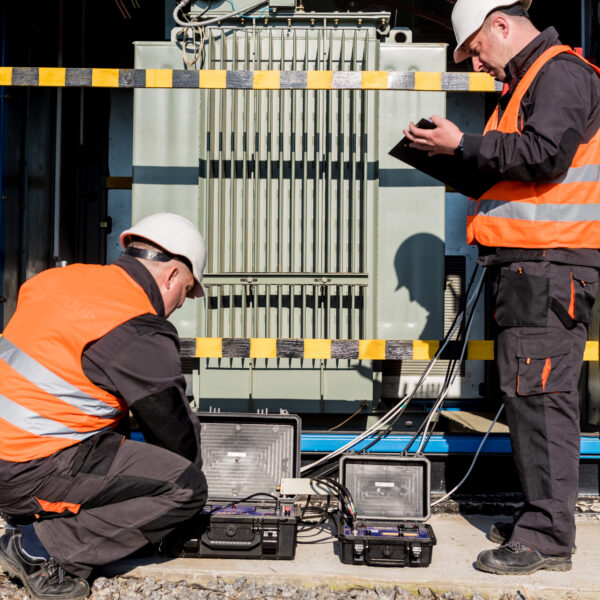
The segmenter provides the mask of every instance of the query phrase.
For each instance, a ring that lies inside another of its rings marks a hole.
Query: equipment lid
[[[300,435],[301,427],[298,415],[258,415],[239,413],[200,413],[203,471],[207,480],[209,501],[239,501],[254,494],[264,493],[279,497],[278,490],[282,478],[299,477]],[[257,503],[271,501],[268,496],[252,498],[252,502]]]
[[[358,519],[397,520],[409,520],[424,521],[430,517],[430,463],[425,457],[400,457],[348,455],[340,458],[340,480],[349,490],[355,503]]]

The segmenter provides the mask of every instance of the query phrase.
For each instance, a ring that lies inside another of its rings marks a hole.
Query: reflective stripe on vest
[[[32,383],[43,390],[87,414],[103,418],[111,418],[121,414],[120,410],[101,401],[83,392],[65,380],[58,376],[23,352],[3,336],[0,340],[0,359],[4,360],[9,366]],[[0,411],[1,416],[5,414]]]
[[[479,207],[474,203],[470,203],[469,210],[476,210],[478,215],[482,215],[507,219],[518,219],[532,221],[572,222],[577,221],[599,221],[599,209],[597,205],[542,204],[534,204],[525,202],[496,200],[486,199],[479,202]]]
[[[56,421],[42,417],[38,414],[22,406],[0,394],[0,413],[3,419],[15,427],[37,436],[57,436],[75,442],[79,442],[100,432],[98,431],[93,431],[85,433],[78,432]],[[101,431],[109,429],[108,426]]]
[[[500,181],[477,200],[471,199],[468,204],[467,233],[467,243],[478,243],[486,246],[530,248],[600,248],[600,129],[589,142],[580,145],[568,170],[557,178],[543,182]],[[549,60],[562,53],[575,54],[566,46],[553,46],[540,55],[518,84],[502,117],[498,123],[498,107],[488,122],[485,132],[496,130],[506,133],[521,133],[518,126],[521,101],[540,70]],[[600,77],[600,69],[588,63],[594,68]]]
[[[157,313],[144,289],[119,266],[71,265],[67,267],[47,270],[26,281],[21,287],[15,312],[0,338],[0,460],[23,462],[48,456],[115,426],[129,410],[124,400],[97,386],[86,376],[81,363],[83,353],[88,345],[127,321],[140,315]]]
[[[580,182],[587,183],[595,183],[600,181],[600,164],[589,164],[581,167],[570,167],[566,173],[551,181],[552,184],[567,184]]]

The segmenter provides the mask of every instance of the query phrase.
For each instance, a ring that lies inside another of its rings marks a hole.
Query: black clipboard
[[[494,184],[489,175],[483,175],[471,166],[465,164],[461,157],[450,155],[437,155],[430,157],[426,151],[418,150],[410,147],[411,141],[404,136],[401,141],[389,151],[390,155],[412,166],[439,181],[449,186],[460,193],[473,198],[478,198]],[[422,128],[431,128],[431,121],[423,118],[416,126]]]

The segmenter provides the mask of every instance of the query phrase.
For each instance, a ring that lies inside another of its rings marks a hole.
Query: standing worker
[[[10,575],[20,579],[31,597],[38,599],[82,599],[90,594],[87,580],[93,568],[123,558],[149,543],[156,543],[197,515],[204,505],[207,491],[202,466],[199,422],[190,410],[181,369],[177,330],[166,318],[188,298],[203,297],[202,278],[207,254],[202,236],[191,222],[177,214],[159,213],[148,216],[120,235],[126,254],[109,266],[76,264],[47,270],[28,280],[20,289],[17,307],[0,341],[0,511],[22,526],[11,528],[0,538],[0,566]],[[117,432],[131,410],[148,443],[130,441]]]
[[[500,384],[506,408],[514,458],[525,498],[524,507],[513,527],[498,523],[492,527],[491,538],[505,545],[478,554],[477,568],[497,574],[526,574],[542,569],[569,571],[575,535],[574,509],[578,493],[580,422],[577,386],[592,308],[598,287],[600,259],[600,71],[561,43],[554,27],[540,32],[532,23],[527,12],[532,0],[510,4],[495,0],[457,0],[451,17],[458,44],[453,59],[458,63],[470,57],[475,71],[489,73],[507,87],[482,135],[464,134],[455,124],[437,116],[432,117],[436,129],[419,129],[412,122],[405,132],[413,147],[430,153],[455,155],[476,173],[489,175],[489,189],[478,199],[469,199],[466,240],[479,246],[480,261],[493,275],[495,319],[499,328],[496,350]]]

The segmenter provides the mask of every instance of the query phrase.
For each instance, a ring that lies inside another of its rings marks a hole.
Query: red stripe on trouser
[[[573,275],[571,272],[571,294],[569,307],[568,312],[569,316],[574,319],[575,317],[575,289],[574,284]]]
[[[46,512],[62,513],[67,510],[74,514],[78,513],[82,505],[78,504],[65,502],[51,502],[40,499],[36,497],[36,499],[39,503],[42,509]]]
[[[545,391],[545,387],[551,370],[551,358],[546,358],[546,359],[542,373],[542,387],[543,391]]]

